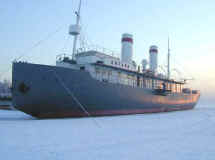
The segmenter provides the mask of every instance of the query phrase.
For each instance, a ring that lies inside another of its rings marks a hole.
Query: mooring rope
[[[81,109],[88,117],[92,117],[92,116],[87,110],[81,103],[77,98],[66,85],[59,75],[57,74],[55,70],[52,70],[55,76],[62,86],[66,91],[75,101]],[[97,127],[101,128],[101,127],[95,119],[93,119],[94,123],[98,126]]]
[[[29,48],[22,52],[22,54],[18,57],[11,61],[13,62],[11,63],[15,62],[19,61],[19,60],[27,55],[29,55],[30,51],[34,50],[36,48],[49,39],[55,35],[62,30],[64,26],[59,26],[57,29],[52,32],[49,33],[49,35],[48,33],[46,37],[38,41]],[[10,67],[9,67],[0,73],[0,78],[11,70],[11,64]]]

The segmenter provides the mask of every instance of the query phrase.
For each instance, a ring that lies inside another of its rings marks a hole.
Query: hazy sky
[[[143,58],[148,58],[148,50],[150,45],[154,44],[159,47],[159,65],[166,65],[167,41],[168,36],[170,36],[171,42],[171,59],[172,69],[177,68],[183,77],[190,78],[195,78],[195,81],[191,81],[191,86],[201,90],[204,94],[213,98],[215,93],[215,23],[214,19],[215,15],[215,0],[164,0],[160,1],[156,0],[134,0],[130,1],[126,0],[110,0],[106,1],[100,0],[83,0],[82,13],[82,24],[83,34],[90,43],[102,46],[120,53],[121,44],[120,41],[122,33],[132,33],[134,36],[134,58],[139,64]],[[13,59],[17,58],[23,54],[26,54],[21,60],[38,63],[55,65],[55,56],[65,52],[70,54],[72,50],[72,37],[68,36],[68,26],[75,22],[74,12],[77,8],[78,4],[78,0],[39,0],[35,1],[19,0],[8,0],[1,2],[0,8],[0,18],[1,22],[0,37],[0,51],[1,55],[0,62],[1,66],[0,71],[0,79],[7,78],[11,78],[11,63]],[[52,36],[31,51],[31,47],[41,40],[46,39],[50,34]],[[179,76],[180,74],[174,71],[172,74]],[[52,35],[59,27],[60,31]]]

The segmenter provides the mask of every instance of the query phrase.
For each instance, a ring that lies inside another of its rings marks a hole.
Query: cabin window
[[[113,65],[113,61],[111,61],[112,66]]]
[[[97,61],[96,63],[103,64],[105,62],[101,61]]]
[[[85,68],[86,67],[82,66],[81,65],[80,70],[85,70]]]
[[[117,62],[115,62],[115,65],[117,65]]]

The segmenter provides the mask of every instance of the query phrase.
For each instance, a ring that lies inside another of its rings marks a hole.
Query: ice
[[[49,159],[54,160],[112,160],[159,160],[215,160],[215,106],[206,104],[199,104],[194,110],[153,114],[132,115],[124,116],[115,116],[91,118],[79,118],[57,119],[39,120],[18,111],[12,111],[0,110],[0,159],[5,160],[45,160]]]

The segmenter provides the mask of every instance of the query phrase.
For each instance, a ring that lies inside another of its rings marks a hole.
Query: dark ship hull
[[[34,64],[24,63],[13,63],[12,83],[13,105],[17,109],[38,118],[51,118],[74,117],[96,116],[117,115],[151,113],[193,109],[199,98],[200,94],[171,93],[166,95],[155,94],[153,89],[140,88],[118,84],[114,84],[103,82],[93,79],[87,71],[83,71],[70,69],[59,67]]]

